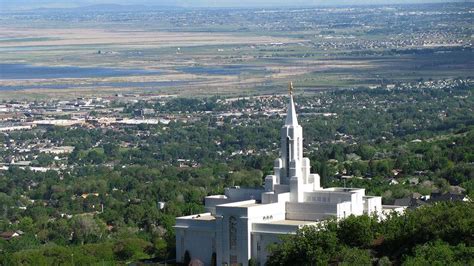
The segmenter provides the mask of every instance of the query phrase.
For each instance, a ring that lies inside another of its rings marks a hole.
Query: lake
[[[94,88],[98,89],[103,88],[127,88],[138,87],[144,89],[151,89],[159,87],[172,87],[185,85],[189,83],[188,81],[152,81],[148,82],[96,82],[84,84],[73,83],[57,84],[52,84],[42,85],[38,84],[32,85],[0,85],[0,91],[13,91],[17,90],[40,89],[63,89],[86,88]]]
[[[46,79],[69,78],[87,78],[110,77],[130,76],[139,75],[151,75],[160,74],[161,72],[157,70],[129,69],[119,68],[95,67],[85,67],[63,66],[37,66],[26,64],[0,64],[0,80],[29,79]]]

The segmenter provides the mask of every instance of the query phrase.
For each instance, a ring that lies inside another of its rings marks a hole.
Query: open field
[[[472,76],[474,68],[472,48],[472,19],[464,5],[425,6],[397,6],[392,9],[377,8],[290,10],[291,15],[279,10],[273,13],[263,13],[258,10],[202,10],[198,12],[187,10],[167,12],[135,11],[126,13],[98,12],[88,14],[60,11],[42,12],[38,14],[24,13],[7,14],[0,22],[0,98],[75,97],[79,95],[101,95],[120,92],[163,93],[170,92],[185,95],[228,95],[274,93],[282,92],[289,80],[308,92],[321,89],[382,85],[421,79],[465,77]],[[403,14],[410,11],[421,13],[416,19]],[[429,15],[431,10],[442,10],[436,18]],[[386,20],[396,16],[395,24]],[[403,27],[415,23],[416,29]]]

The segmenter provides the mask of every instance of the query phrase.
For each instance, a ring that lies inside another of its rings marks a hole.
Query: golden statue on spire
[[[289,95],[293,95],[293,92],[294,90],[292,82],[289,82],[288,88],[289,94]]]

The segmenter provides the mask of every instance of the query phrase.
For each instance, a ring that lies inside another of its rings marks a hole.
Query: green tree
[[[92,151],[88,152],[86,159],[89,163],[95,164],[99,164],[103,163],[106,159],[106,157],[104,153],[96,150],[90,150]]]
[[[114,246],[114,253],[117,259],[121,261],[132,261],[151,257],[145,252],[152,247],[151,243],[139,238],[125,238],[127,239],[122,239],[117,242]]]
[[[369,251],[367,250],[356,248],[343,248],[341,252],[340,253],[340,264],[338,265],[348,265],[361,266],[365,265],[370,266],[372,265],[371,257]]]
[[[103,147],[105,155],[111,158],[116,158],[119,154],[119,146],[116,144],[111,143],[107,143],[103,145]]]
[[[448,244],[441,241],[436,241],[435,243],[431,242],[421,245],[416,246],[414,252],[414,256],[405,256],[405,261],[404,259],[403,265],[437,265],[441,266],[446,265],[467,265],[472,264],[474,257],[474,247],[466,247],[463,243],[456,246],[451,246]]]
[[[340,241],[345,244],[351,247],[369,247],[374,239],[374,235],[377,223],[377,218],[368,216],[367,215],[357,216],[352,215],[339,222],[337,229],[337,234]]]
[[[360,156],[361,156],[362,160],[371,160],[375,154],[376,150],[375,148],[369,145],[359,145],[356,151],[356,154]]]
[[[43,153],[41,153],[37,156],[36,161],[37,162],[36,165],[39,166],[44,167],[48,166],[52,164],[54,160],[52,156],[49,154]]]
[[[339,249],[337,234],[334,229],[337,225],[333,220],[318,226],[307,226],[297,231],[296,235],[289,235],[282,237],[282,243],[277,244],[269,247],[271,254],[266,264],[271,265],[323,265],[328,264],[329,260],[336,254]]]
[[[72,221],[73,238],[73,242],[81,244],[95,242],[102,238],[105,229],[103,224],[101,224],[89,215],[82,215],[78,216],[75,216]]]
[[[32,218],[27,216],[26,217],[22,217],[19,222],[18,227],[22,231],[30,233],[33,232],[34,228],[34,223]]]

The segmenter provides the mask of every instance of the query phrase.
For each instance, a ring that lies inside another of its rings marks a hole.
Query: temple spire
[[[294,90],[292,82],[290,82],[288,87],[290,99],[287,110],[287,114],[285,122],[286,127],[287,126],[294,126],[298,125],[298,123],[295,108],[293,98],[293,90]]]

